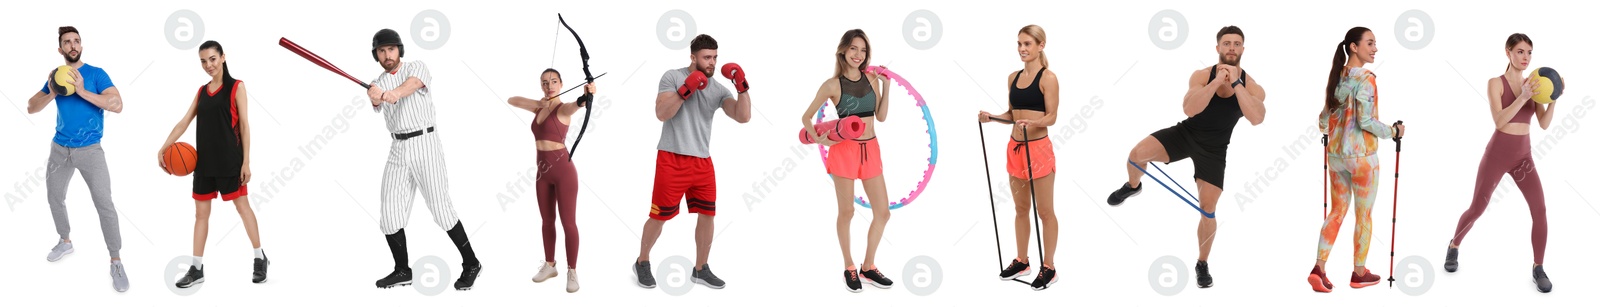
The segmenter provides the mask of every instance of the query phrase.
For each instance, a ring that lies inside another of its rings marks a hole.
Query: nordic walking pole
[[[1390,273],[1388,279],[1389,285],[1392,289],[1395,278],[1393,277],[1395,238],[1395,226],[1397,219],[1398,191],[1400,171],[1400,154],[1402,146],[1401,141],[1402,137],[1396,135],[1393,139],[1396,144],[1395,175],[1394,190],[1394,195],[1392,207],[1391,226],[1391,249],[1390,254],[1391,258],[1390,269]],[[1396,121],[1395,126],[1403,125],[1403,121]]]
[[[995,232],[995,237],[997,257],[1001,270],[1005,270],[1005,264],[1003,260],[1002,249],[999,239],[998,232],[998,228],[997,215],[995,207],[992,181],[987,154],[986,143],[983,130],[983,123],[979,121],[978,125],[980,134],[980,143],[983,154],[987,187],[989,192],[989,198],[991,205],[991,214]]]

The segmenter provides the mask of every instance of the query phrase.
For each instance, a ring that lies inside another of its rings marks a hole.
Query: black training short
[[[1181,123],[1170,127],[1159,130],[1151,134],[1165,149],[1170,160],[1167,164],[1188,158],[1194,160],[1194,178],[1203,181],[1210,183],[1220,189],[1224,187],[1224,176],[1226,165],[1226,159],[1227,143],[1213,140],[1227,140],[1229,136],[1222,136],[1218,138],[1207,138],[1197,137],[1197,133],[1192,131]]]

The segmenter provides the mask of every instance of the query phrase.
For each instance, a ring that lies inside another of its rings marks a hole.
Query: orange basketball
[[[164,154],[163,161],[165,165],[165,171],[170,174],[178,176],[186,176],[192,173],[195,169],[197,156],[195,148],[191,145],[185,142],[177,142],[167,148]]]

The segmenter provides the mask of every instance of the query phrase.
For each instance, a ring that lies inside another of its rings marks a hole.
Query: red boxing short
[[[715,172],[711,159],[684,155],[663,151],[658,151],[652,196],[650,217],[659,220],[670,220],[679,213],[679,204],[687,193],[688,199],[689,213],[715,216],[716,187]]]

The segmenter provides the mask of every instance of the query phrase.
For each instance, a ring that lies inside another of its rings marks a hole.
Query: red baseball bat
[[[370,85],[352,76],[325,59],[291,41],[286,38],[280,38],[279,45],[319,66],[346,78],[360,85],[365,88],[370,88]]]

